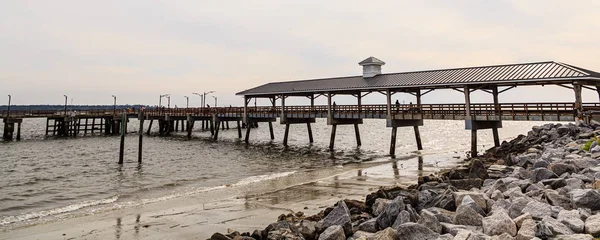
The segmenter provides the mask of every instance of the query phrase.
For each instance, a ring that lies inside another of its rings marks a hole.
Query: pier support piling
[[[125,131],[122,131],[121,132],[120,144],[119,153],[119,160],[118,164],[123,164],[124,158],[124,147],[125,135]],[[122,130],[124,130],[127,116],[126,113],[122,113],[121,124],[121,126]]]
[[[251,127],[248,125],[252,123],[251,122],[247,122],[246,133],[245,138],[245,142],[246,144],[249,143],[249,138],[251,130]]]
[[[356,137],[357,146],[361,146],[361,140],[360,135],[359,128],[358,124],[354,124],[355,135]]]
[[[391,138],[390,147],[390,151],[389,151],[391,156],[394,157],[395,157],[396,139],[397,131],[397,127],[392,127]]]
[[[307,125],[308,134],[309,138],[309,143],[313,143],[314,142],[313,137],[311,126],[310,122],[308,122]]]
[[[240,121],[238,119],[237,124],[238,138],[242,139],[240,138],[242,138],[241,125]]]
[[[412,126],[414,127],[414,131],[416,140],[417,148],[418,150],[422,150],[423,149],[421,140],[420,133],[418,126]]]
[[[17,131],[16,140],[19,141],[21,140],[21,122],[17,122]]]
[[[191,139],[192,134],[192,130],[193,120],[190,114],[188,114],[187,117],[187,138],[190,139]]]
[[[138,163],[141,163],[142,161],[142,156],[143,142],[144,120],[145,117],[143,112],[141,112],[140,111],[139,116],[140,125],[138,133],[139,134],[138,153]]]
[[[495,147],[499,147],[500,146],[500,142],[499,138],[498,129],[499,128],[496,127],[492,128],[492,130],[494,141],[494,145]]]
[[[473,127],[471,130],[471,157],[477,157],[477,129]]]
[[[285,129],[283,143],[284,146],[288,146],[287,142],[288,142],[289,126],[291,125],[288,123],[285,124]]]
[[[269,127],[270,135],[271,140],[274,140],[274,132],[272,122],[268,122]],[[286,139],[285,139],[286,141],[285,142],[287,143],[287,128],[289,127],[289,123],[287,126],[286,124]],[[285,143],[284,145],[286,145]]]
[[[333,124],[332,126],[332,130],[330,140],[329,149],[332,150],[333,150],[334,146],[336,132],[337,124]]]
[[[217,140],[220,127],[219,126],[221,122],[217,120],[214,120],[215,122],[216,127],[214,131],[214,134],[213,139],[216,140]]]
[[[147,134],[148,135],[150,135],[151,130],[153,122],[153,119],[151,119],[148,127]]]

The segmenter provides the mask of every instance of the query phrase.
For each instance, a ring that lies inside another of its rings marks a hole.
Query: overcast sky
[[[382,68],[385,73],[419,70],[552,60],[600,71],[600,0],[565,1],[507,1],[335,1],[313,0],[291,1],[270,0],[240,1],[126,1],[122,0],[82,1],[48,1],[4,0],[0,9],[0,96],[13,95],[13,104],[62,104],[66,93],[74,104],[112,104],[112,94],[117,95],[120,103],[158,104],[159,94],[171,93],[171,105],[185,106],[185,95],[190,96],[192,107],[201,101],[190,93],[214,90],[219,99],[219,105],[240,105],[243,101],[234,93],[269,82],[354,75],[359,75],[363,72],[357,63],[367,57],[374,56],[388,63]],[[499,97],[504,102],[543,101],[573,101],[574,95],[571,90],[554,87],[535,87],[508,91]],[[423,102],[460,102],[465,100],[460,92],[440,91],[423,96]],[[584,101],[599,101],[596,92],[584,90]],[[491,101],[491,96],[478,92],[474,101]],[[409,95],[397,94],[394,98],[411,102]],[[384,101],[381,96],[371,96],[366,102]],[[350,99],[339,98],[342,104]]]

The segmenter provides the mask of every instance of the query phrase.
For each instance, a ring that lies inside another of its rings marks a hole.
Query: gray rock
[[[417,213],[415,209],[414,210],[410,204],[405,206],[407,212],[409,212],[410,217],[410,221],[413,222],[417,222],[420,218],[420,217]]]
[[[221,233],[217,233],[219,232],[215,233],[211,236],[210,240],[231,240],[231,238]]]
[[[578,171],[577,167],[571,164],[563,163],[551,163],[548,168],[553,172],[558,175],[561,175],[565,173],[574,173]]]
[[[295,234],[298,234],[298,229],[292,224],[286,221],[282,220],[268,225],[263,232],[264,232],[267,234],[273,231],[282,230],[282,229],[286,229],[290,231]]]
[[[372,215],[376,217],[380,215],[383,210],[384,210],[386,205],[391,202],[391,200],[382,198],[377,198],[373,204],[372,207]]]
[[[533,220],[533,219],[530,213],[526,213],[518,217],[513,219],[513,220],[519,229],[520,228],[522,224],[525,220],[529,219]]]
[[[571,173],[571,178],[574,178],[579,179],[586,183],[592,183],[594,180],[592,176],[588,176],[583,174],[573,173],[572,175]]]
[[[591,235],[587,234],[575,234],[571,235],[559,235],[554,238],[556,240],[592,240],[594,239]]]
[[[541,222],[538,222],[535,228],[535,236],[542,239],[548,239],[553,237],[554,235],[551,226],[543,221],[539,221]]]
[[[277,239],[296,240],[303,240],[303,238],[293,233],[290,229],[282,228],[282,229],[271,231],[270,230],[266,236],[267,239]]]
[[[483,193],[475,192],[455,192],[453,193],[454,195],[455,203],[457,207],[462,203],[463,199],[465,196],[469,196],[479,207],[485,211],[487,210],[487,205],[486,200]]]
[[[316,227],[319,229],[326,229],[334,225],[338,225],[343,227],[344,231],[348,236],[352,235],[353,231],[349,210],[347,206],[343,200],[340,200],[331,212],[324,218],[319,226]]]
[[[398,235],[396,230],[393,229],[388,227],[388,228],[378,232],[372,236],[371,236],[366,239],[371,240],[394,240],[398,239]]]
[[[460,205],[457,209],[453,221],[454,224],[465,225],[477,226],[481,226],[482,224],[483,216],[479,214],[479,213],[469,206],[465,205]]]
[[[511,199],[514,199],[520,197],[525,197],[525,194],[522,193],[522,189],[521,188],[517,186],[518,187],[509,188],[511,189],[506,190],[503,194]]]
[[[439,234],[426,227],[416,223],[406,223],[401,225],[396,229],[397,231],[398,236],[402,236],[402,239],[409,240],[424,240],[435,239],[439,237]]]
[[[434,214],[427,210],[422,210],[421,212],[420,219],[417,223],[422,225],[428,228],[437,233],[441,233],[442,231],[442,227],[436,216]]]
[[[345,240],[346,238],[344,233],[344,229],[340,226],[338,225],[334,225],[329,227],[322,232],[319,236],[318,240]]]
[[[544,194],[549,204],[562,207],[565,209],[569,210],[572,208],[572,204],[571,199],[565,196],[558,193],[557,191],[548,189],[544,191]]]
[[[525,191],[527,193],[538,190],[543,190],[545,189],[544,185],[540,183],[535,183],[537,184],[532,184],[527,187]]]
[[[528,198],[518,198],[512,200],[512,204],[510,206],[508,210],[509,215],[511,218],[515,218],[521,215],[522,213],[522,209],[532,200]]]
[[[567,191],[569,191],[577,189],[584,189],[586,188],[583,180],[576,178],[570,178],[565,180],[567,185],[563,188],[567,189]]]
[[[595,237],[600,237],[600,214],[596,214],[587,218],[585,222],[585,233],[587,233],[592,235]]]
[[[427,210],[434,214],[440,223],[443,222],[451,223],[455,213],[451,211],[445,210],[447,209],[432,207],[434,208],[428,208]]]
[[[469,169],[469,178],[473,178],[486,179],[489,177],[488,174],[487,170],[484,165],[482,161],[478,160],[473,160]]]
[[[399,225],[412,221],[410,219],[410,214],[408,211],[404,210],[402,210],[398,215],[392,226],[392,228],[396,229]]]
[[[445,235],[441,235],[435,240],[453,240],[454,238],[454,236],[450,234],[443,234]]]
[[[470,207],[481,215],[484,216],[486,216],[486,214],[484,210],[469,196],[465,196],[462,201],[460,205],[465,205]],[[487,209],[487,207],[486,208],[483,209]],[[487,205],[487,203],[485,204]]]
[[[375,234],[362,231],[357,231],[351,236],[346,240],[368,240],[368,238],[373,236]]]
[[[459,230],[457,234],[455,235],[454,240],[467,240],[470,236],[472,232],[468,230]]]
[[[549,164],[547,161],[543,160],[539,160],[535,162],[531,168],[532,169],[543,168],[547,168]]]
[[[499,235],[496,235],[492,236],[490,240],[513,240],[514,238],[514,237],[507,233],[503,233]]]
[[[577,209],[579,213],[581,219],[585,221],[586,219],[592,215],[591,210],[586,208],[579,208]]]
[[[491,237],[486,235],[482,233],[476,232],[472,232],[467,239],[468,240],[491,240]]]
[[[516,240],[528,240],[533,238],[536,237],[536,223],[531,219],[527,219],[523,221],[521,226],[518,231],[516,238]],[[551,234],[552,234],[550,230],[549,232]]]
[[[316,236],[316,222],[306,220],[302,220],[298,225],[298,232],[306,239],[314,239]]]
[[[484,233],[491,236],[495,235],[499,235],[503,233],[509,233],[511,236],[515,236],[517,233],[517,229],[516,225],[510,217],[504,209],[499,209],[490,216],[483,218],[482,224]]]
[[[521,214],[528,213],[530,213],[533,218],[536,219],[542,219],[545,217],[550,217],[552,213],[551,206],[537,201],[529,201],[526,206],[522,209]]]
[[[596,210],[600,210],[600,193],[598,193],[598,191],[590,189],[575,189],[570,192],[573,205],[573,207],[582,208],[588,208],[592,210],[592,211]]]
[[[391,202],[386,205],[384,210],[378,217],[376,221],[377,225],[379,229],[384,229],[393,225],[393,224],[396,220],[397,217],[400,212],[401,211],[405,209],[405,205],[403,201],[403,197],[398,196],[400,197],[397,197]]]
[[[464,225],[457,225],[443,222],[439,224],[442,226],[442,233],[448,233],[454,236],[461,230],[468,230],[468,227]]]
[[[506,198],[505,197],[504,194],[500,191],[499,190],[495,190],[491,195],[490,198],[496,201],[502,199]]]
[[[565,210],[565,209],[559,206],[551,206],[551,217],[556,218],[558,218],[558,214],[562,211]]]
[[[492,206],[490,211],[488,212],[490,213],[494,212],[496,209],[501,208],[507,211],[508,212],[510,208],[511,204],[508,200],[504,199],[500,199],[500,200],[494,202],[494,203]]]
[[[361,231],[372,233],[374,233],[378,231],[377,223],[376,222],[376,218],[372,218],[372,219],[366,221],[362,223],[358,226],[358,230]]]
[[[542,219],[542,221],[550,226],[550,228],[554,234],[555,235],[567,235],[575,233],[568,227],[563,224],[557,220],[551,217],[546,217]]]
[[[533,171],[530,178],[533,183],[543,180],[553,178],[559,178],[557,177],[559,176],[545,168],[538,168],[534,170]]]
[[[565,225],[575,232],[578,233],[582,233],[584,230],[584,221],[581,220],[578,210],[561,210],[558,215],[557,220]]]

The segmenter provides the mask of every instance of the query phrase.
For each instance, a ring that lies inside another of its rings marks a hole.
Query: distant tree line
[[[53,110],[55,111],[64,110],[64,105],[11,105],[11,111],[18,111],[41,110]],[[92,110],[113,109],[115,105],[68,105],[66,109],[71,110],[79,111]],[[126,109],[138,109],[143,106],[145,106],[147,109],[157,107],[155,106],[148,106],[142,105],[136,104],[134,105],[118,105],[115,107],[119,110]],[[6,111],[9,107],[6,105],[0,105],[0,111]]]

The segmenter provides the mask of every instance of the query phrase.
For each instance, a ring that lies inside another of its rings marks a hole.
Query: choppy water
[[[232,185],[240,185],[321,168],[331,168],[337,165],[386,158],[389,147],[390,129],[385,128],[385,120],[367,120],[360,126],[363,146],[356,148],[353,126],[338,126],[335,152],[327,151],[331,126],[327,126],[321,118],[313,126],[315,144],[309,145],[305,124],[292,125],[290,130],[289,148],[282,145],[283,126],[274,123],[276,140],[270,141],[268,128],[266,124],[252,130],[249,146],[237,139],[237,131],[233,129],[219,132],[219,141],[211,141],[209,133],[194,129],[193,140],[187,140],[182,132],[170,137],[144,136],[144,159],[142,164],[137,164],[137,134],[127,135],[125,162],[122,166],[117,164],[119,143],[119,137],[99,135],[65,139],[44,137],[45,119],[26,119],[23,124],[23,142],[0,142],[0,229],[28,221],[39,221],[63,213],[84,209],[91,211],[107,204],[136,202],[142,204],[210,190]],[[420,128],[424,149],[423,154],[451,153],[464,156],[464,152],[470,149],[470,131],[464,130],[464,121],[425,121],[425,126]],[[396,152],[400,154],[412,153],[416,147],[412,128],[399,128]],[[539,122],[505,122],[499,132],[502,139],[509,139],[527,131]],[[491,130],[479,132],[479,150],[487,149],[492,142]],[[129,132],[136,131],[137,120],[129,124]],[[134,205],[120,204],[125,207]]]

